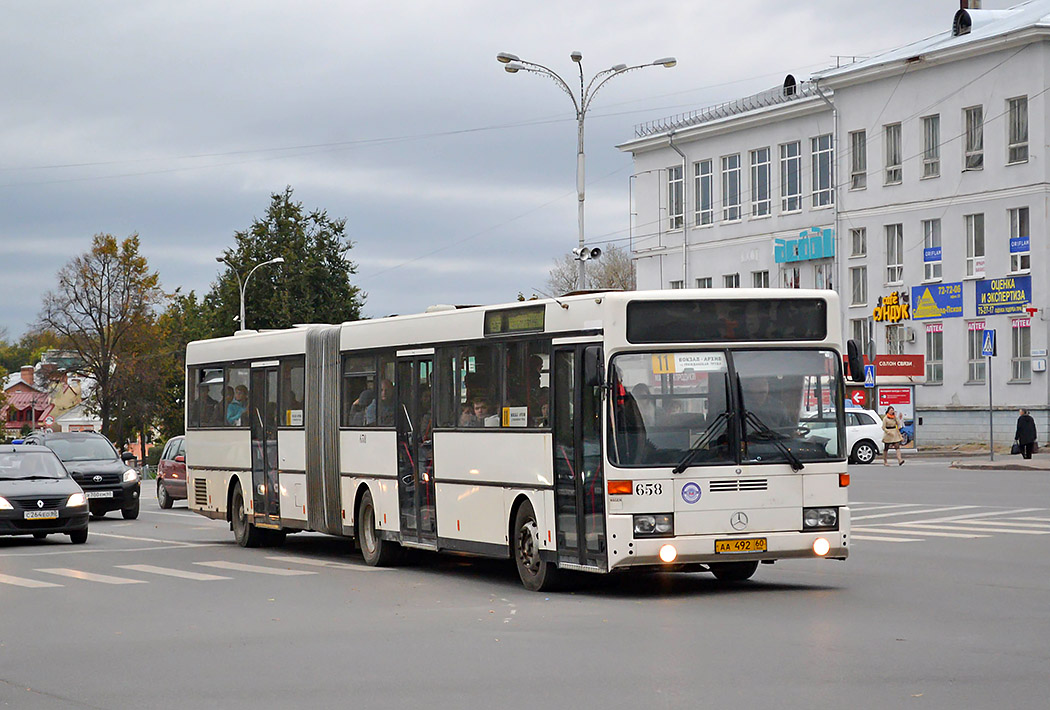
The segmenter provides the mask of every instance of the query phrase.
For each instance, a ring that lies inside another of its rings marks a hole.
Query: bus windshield
[[[689,466],[743,463],[760,464],[788,462],[797,471],[807,461],[840,459],[843,427],[839,362],[834,352],[812,350],[713,350],[663,353],[633,353],[614,356],[611,368],[613,393],[610,417],[610,460],[620,466],[675,466],[677,471]]]

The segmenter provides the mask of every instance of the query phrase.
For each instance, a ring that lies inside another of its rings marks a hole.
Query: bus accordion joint
[[[850,473],[839,473],[839,487],[848,487],[850,484]]]
[[[633,493],[633,482],[629,480],[608,480],[608,491],[609,495],[628,495]]]

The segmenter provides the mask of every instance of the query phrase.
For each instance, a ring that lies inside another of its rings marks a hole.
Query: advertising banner
[[[963,309],[962,282],[935,284],[912,287],[911,292],[911,300],[912,304],[911,315],[914,320],[940,319],[962,317]]]
[[[977,281],[975,290],[976,300],[976,315],[998,315],[1024,312],[1024,307],[1032,300],[1031,275],[1026,276],[1010,277],[996,279],[988,279]]]
[[[880,415],[885,413],[887,407],[893,406],[901,421],[901,432],[904,439],[901,448],[915,448],[915,442],[914,387],[910,386],[902,387],[877,387],[877,410]]]
[[[835,257],[835,246],[834,231],[829,228],[813,228],[800,233],[798,239],[774,239],[774,261],[779,264]]]

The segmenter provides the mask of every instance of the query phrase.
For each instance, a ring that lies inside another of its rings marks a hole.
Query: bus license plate
[[[95,498],[111,498],[115,495],[112,490],[106,490],[104,491],[88,491],[85,493],[86,497],[90,499]]]
[[[715,541],[715,553],[722,554],[736,554],[741,553],[764,552],[767,550],[767,538],[746,538],[744,539],[724,539]]]
[[[40,510],[36,511],[24,511],[24,519],[28,520],[51,519],[57,519],[59,516],[59,510]]]

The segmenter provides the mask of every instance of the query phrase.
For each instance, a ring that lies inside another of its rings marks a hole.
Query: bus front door
[[[398,410],[396,418],[399,504],[402,542],[432,546],[436,545],[436,517],[432,427],[433,417],[432,385],[434,362],[432,356],[398,359],[396,381],[398,401]]]
[[[596,345],[576,345],[554,349],[554,381],[552,390],[554,441],[555,501],[558,559],[560,564],[575,565],[604,570],[607,564],[603,470],[601,450],[601,387],[594,384],[600,380],[595,370],[601,361],[601,347]]]
[[[278,526],[280,519],[280,494],[278,476],[277,428],[278,424],[278,368],[273,366],[252,367],[250,383],[250,399],[251,419],[250,423],[252,476],[255,523],[264,526]]]

